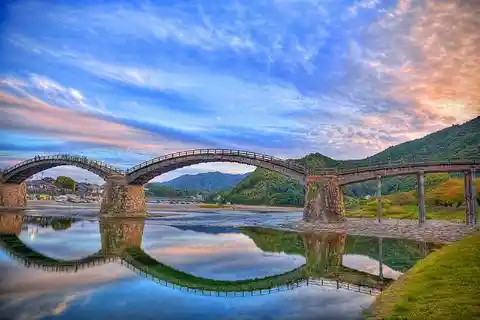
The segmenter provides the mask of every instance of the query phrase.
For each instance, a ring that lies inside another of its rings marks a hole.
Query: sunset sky
[[[0,20],[0,168],[40,154],[69,153],[80,154],[126,168],[153,157],[181,150],[197,148],[230,148],[261,152],[280,157],[299,157],[316,151],[337,159],[360,158],[371,155],[389,146],[413,139],[480,115],[480,3],[476,0],[377,0],[355,1],[340,0],[190,1],[106,1],[81,0],[75,1],[2,1]],[[210,163],[181,169],[158,178],[163,181],[185,173],[213,171],[245,172],[253,169],[244,165]],[[72,176],[99,179],[82,171],[73,170]],[[64,167],[51,172],[61,173]]]

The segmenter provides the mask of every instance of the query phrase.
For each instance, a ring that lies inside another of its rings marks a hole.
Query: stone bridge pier
[[[347,235],[345,234],[330,233],[324,234],[307,233],[302,236],[306,252],[305,256],[307,261],[308,271],[312,277],[321,277],[327,275],[337,275],[342,265],[342,259],[344,251]]]
[[[145,221],[142,219],[125,219],[101,218],[99,223],[101,238],[101,252],[104,257],[121,257],[127,248],[134,247],[141,247]]]
[[[25,182],[19,184],[11,183],[0,183],[0,209],[24,209],[27,205],[27,188]]]
[[[306,221],[317,221],[325,223],[345,221],[345,212],[342,189],[338,177],[333,175],[331,176],[311,176],[306,178],[305,204],[303,218]]]
[[[107,217],[142,217],[146,216],[147,212],[145,195],[143,185],[129,185],[126,180],[126,176],[118,176],[113,176],[108,178],[105,185],[103,199],[101,204],[100,215]]]
[[[0,234],[15,234],[19,235],[22,230],[23,223],[23,219],[22,215],[16,214],[4,214],[0,215]]]

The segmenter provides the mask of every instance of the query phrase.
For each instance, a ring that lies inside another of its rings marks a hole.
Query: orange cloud
[[[386,79],[385,85],[378,91],[381,97],[400,103],[399,107],[386,114],[368,115],[362,119],[363,127],[359,130],[377,133],[370,144],[375,145],[378,151],[392,145],[421,137],[454,124],[462,123],[480,115],[480,18],[480,6],[472,1],[439,1],[426,0],[425,5],[421,6],[408,0],[400,0],[392,15],[386,15],[382,21],[371,27],[375,41],[373,47],[368,49],[374,52],[375,60],[366,59],[364,63]],[[383,131],[388,136],[389,140],[383,140],[379,137]],[[363,144],[368,142],[359,138],[357,142]]]

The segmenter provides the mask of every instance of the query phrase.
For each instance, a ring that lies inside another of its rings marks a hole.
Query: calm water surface
[[[23,217],[10,214],[0,215],[0,319],[278,319],[362,319],[362,310],[370,305],[380,291],[433,249],[436,245],[411,241],[348,236],[339,234],[302,234],[258,227],[262,223],[268,226],[272,224],[273,214],[242,213],[243,220],[256,223],[237,223],[239,215],[215,213],[199,215],[151,220],[104,220],[100,221],[74,220],[56,217]]]

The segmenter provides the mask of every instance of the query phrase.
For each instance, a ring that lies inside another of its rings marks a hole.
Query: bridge
[[[99,225],[102,243],[102,247],[100,251],[84,258],[68,261],[49,257],[30,248],[18,237],[18,221],[22,221],[22,215],[2,215],[0,223],[4,228],[0,231],[0,244],[10,257],[29,268],[38,268],[48,272],[78,272],[84,269],[110,263],[116,263],[124,266],[142,276],[165,286],[183,291],[211,296],[218,296],[239,297],[251,295],[261,295],[290,290],[307,285],[329,286],[373,295],[378,294],[389,281],[381,276],[373,275],[342,266],[341,260],[346,235],[334,235],[317,237],[313,235],[308,235],[304,243],[303,254],[307,261],[304,265],[281,274],[260,278],[228,281],[204,278],[181,271],[160,262],[148,255],[141,247],[141,241],[143,234],[144,220],[138,219],[102,219]],[[257,234],[257,241],[264,242],[264,239],[259,239]]]
[[[349,184],[372,180],[377,180],[378,218],[382,219],[381,196],[381,183],[383,178],[406,175],[416,175],[419,200],[419,223],[423,224],[425,220],[425,201],[424,180],[425,174],[434,173],[455,172],[464,173],[466,210],[465,215],[465,224],[478,224],[476,195],[475,174],[480,165],[480,157],[456,159],[441,161],[424,158],[416,158],[376,163],[365,161],[355,161],[333,168],[315,168],[309,170],[294,160],[286,160],[259,153],[239,150],[221,149],[196,149],[169,154],[149,160],[126,170],[122,170],[102,162],[79,156],[67,155],[40,156],[24,161],[4,170],[0,177],[0,207],[4,209],[21,209],[27,206],[25,179],[34,174],[57,166],[70,165],[82,168],[98,175],[106,181],[101,210],[102,216],[137,217],[146,216],[147,210],[143,185],[155,177],[173,170],[195,164],[211,162],[232,162],[252,165],[280,173],[304,185],[306,189],[305,196],[304,221],[339,222],[345,220],[345,213],[342,187]]]

